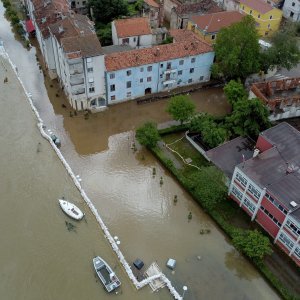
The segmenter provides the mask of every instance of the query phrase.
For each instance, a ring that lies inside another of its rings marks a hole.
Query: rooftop
[[[191,17],[192,22],[198,26],[201,30],[206,30],[207,33],[217,32],[221,29],[225,27],[227,27],[234,23],[241,21],[244,16],[243,14],[237,11],[225,11],[223,12],[219,12],[210,14],[194,16]]]
[[[144,2],[150,6],[154,7],[159,8],[159,4],[154,0],[144,0]]]
[[[128,51],[127,52],[110,54],[105,57],[105,64],[108,72],[123,69],[155,63],[163,61],[167,61],[173,59],[201,54],[211,52],[213,51],[212,47],[207,43],[199,39],[196,34],[192,33],[192,35],[186,37],[186,39],[179,42],[147,48]]]
[[[90,35],[78,36],[64,38],[61,40],[61,44],[63,48],[66,53],[79,52],[81,53],[81,56],[86,57],[90,57],[97,56],[103,54],[102,48],[96,34],[88,34]]]
[[[203,0],[196,3],[186,3],[179,5],[175,8],[175,10],[178,15],[202,13],[213,13],[222,11],[222,10],[217,4],[210,0]]]
[[[243,163],[239,164],[238,166],[247,176],[253,180],[262,188],[266,187],[268,191],[276,197],[286,208],[291,209],[290,202],[294,201],[300,205],[300,132],[286,122],[283,122],[261,133],[261,136],[271,143],[273,147],[261,153],[254,158],[247,160]]]
[[[133,50],[133,48],[131,46],[127,45],[110,45],[112,46],[108,46],[102,47],[102,50],[103,54],[107,54],[116,53],[127,51]]]
[[[268,12],[274,8],[268,3],[262,0],[240,0],[240,3],[246,5],[251,8],[263,14],[267,13]]]
[[[217,147],[210,150],[205,153],[215,165],[224,172],[227,177],[231,178],[233,174],[236,165],[240,164],[243,160],[243,155],[245,160],[247,160],[253,157],[255,142],[249,138],[245,137],[238,137],[234,139]]]
[[[149,19],[146,17],[139,17],[141,18],[137,18],[119,19],[114,21],[115,27],[116,27],[117,35],[119,38],[123,38],[133,36],[147,35],[152,34],[151,29],[149,22]]]

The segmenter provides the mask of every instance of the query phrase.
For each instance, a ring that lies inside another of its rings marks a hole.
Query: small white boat
[[[97,256],[98,257],[93,258],[93,264],[96,272],[98,276],[105,288],[108,292],[111,292],[117,288],[122,284],[116,275],[112,270],[110,267],[101,257]]]
[[[65,213],[72,218],[76,220],[80,220],[83,218],[84,214],[77,206],[72,203],[69,202],[63,199],[59,199],[59,202],[60,206]]]

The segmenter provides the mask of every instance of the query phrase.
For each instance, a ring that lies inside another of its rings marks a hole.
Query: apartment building
[[[273,238],[274,242],[285,252],[300,266],[300,156],[300,132],[287,123],[284,122],[261,133],[256,143],[253,157],[238,164],[234,170],[229,190],[229,196],[254,220],[261,225],[264,230]]]
[[[214,53],[212,47],[207,43],[200,39],[193,32],[186,30],[173,30],[171,33],[174,42],[170,44],[156,46],[148,48],[128,51],[119,53],[113,53],[105,56],[107,103],[110,104],[126,101],[150,94],[166,91],[179,87],[196,83],[205,82],[210,80],[210,69],[214,59]]]
[[[300,1],[298,0],[285,0],[283,7],[283,15],[287,18],[293,21],[297,21],[296,22],[300,21]]]

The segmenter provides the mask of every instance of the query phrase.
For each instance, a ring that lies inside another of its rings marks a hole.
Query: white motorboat
[[[101,257],[97,256],[98,257],[93,258],[93,264],[96,272],[98,276],[105,288],[108,292],[111,292],[117,288],[122,284],[116,275],[112,270],[110,267]]]
[[[84,217],[84,213],[75,205],[74,204],[63,199],[59,199],[59,202],[60,206],[65,213],[72,218],[76,220],[80,220]]]

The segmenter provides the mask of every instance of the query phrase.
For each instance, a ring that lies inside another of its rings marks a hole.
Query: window
[[[192,81],[194,80],[190,79],[189,78],[188,83],[192,83]]]
[[[251,9],[249,13],[250,13],[251,16],[252,14],[252,10]]]
[[[143,72],[144,70],[144,68],[142,66],[140,69],[140,72]]]
[[[90,68],[87,68],[87,72],[93,72],[93,68],[92,67],[88,67]]]
[[[114,79],[115,78],[115,74],[113,73],[110,74],[110,79]]]
[[[272,14],[270,17],[270,21],[272,18]]]
[[[299,228],[293,223],[289,220],[288,219],[286,223],[287,227],[289,227],[296,235],[300,235],[300,228]]]
[[[181,70],[179,70],[178,73],[178,75],[182,75],[183,71]]]
[[[129,44],[129,38],[125,38],[123,39],[122,40],[122,44]]]
[[[151,82],[152,78],[151,77],[147,77],[147,82]]]
[[[140,81],[140,83],[143,83],[143,78],[141,78]]]
[[[256,206],[251,202],[253,201],[251,201],[247,198],[245,198],[244,200],[244,204],[243,202],[244,206],[246,206],[253,214],[255,210],[255,208]]]
[[[234,185],[232,189],[232,194],[236,196],[237,199],[241,200],[243,196],[243,193],[238,190]]]
[[[270,24],[268,24],[268,28],[270,28]]]
[[[247,184],[247,181],[241,174],[237,172],[236,176],[236,180],[241,183],[245,188]]]
[[[171,69],[171,63],[169,61],[167,64],[167,69]]]
[[[152,71],[152,66],[148,66],[147,69],[147,71],[150,71],[148,72]]]
[[[116,96],[114,95],[110,97],[112,98],[111,99],[112,101],[116,99]]]
[[[90,87],[89,90],[90,94],[91,93],[95,92],[95,88],[94,87]]]
[[[196,59],[197,58],[192,57],[194,58],[191,58],[191,63],[195,63]]]
[[[183,65],[184,64],[184,60],[180,60],[179,63],[179,65]]]
[[[160,74],[160,78],[162,79],[163,78],[163,74]]]
[[[194,73],[194,68],[190,68],[190,73]]]
[[[115,85],[113,84],[114,85],[110,85],[110,91],[112,91],[110,92],[115,91]]]
[[[260,18],[260,14],[258,14],[258,18]]]
[[[134,36],[133,41],[136,42],[136,37],[135,38]]]
[[[92,58],[87,58],[87,63],[91,63],[92,62]]]
[[[251,183],[248,188],[248,191],[257,199],[259,199],[261,194],[258,189],[256,189]]]
[[[246,7],[242,6],[242,10],[246,9],[244,8]]]
[[[131,88],[131,81],[127,81],[126,83],[126,87],[129,88]]]
[[[294,244],[285,234],[281,233],[279,236],[279,240],[284,244],[288,247],[287,248],[291,250],[293,248]]]
[[[294,12],[290,12],[290,17],[293,17],[294,16]]]
[[[295,6],[295,2],[292,2],[292,6]]]
[[[163,64],[160,64],[160,68],[163,68]]]
[[[282,224],[265,208],[262,206],[260,208],[273,222],[279,227],[281,227]]]
[[[126,71],[127,76],[130,76],[131,74],[131,70],[127,70],[127,73]]]
[[[285,208],[276,201],[272,196],[267,193],[266,193],[265,197],[272,203],[280,210],[285,214],[289,213],[288,212]]]
[[[131,97],[131,92],[127,92],[127,98],[130,97]]]
[[[300,259],[300,248],[297,247],[295,250],[294,254]]]
[[[214,40],[216,36],[215,34],[211,36],[211,39]]]
[[[204,80],[204,76],[200,76],[200,81],[203,81]]]

